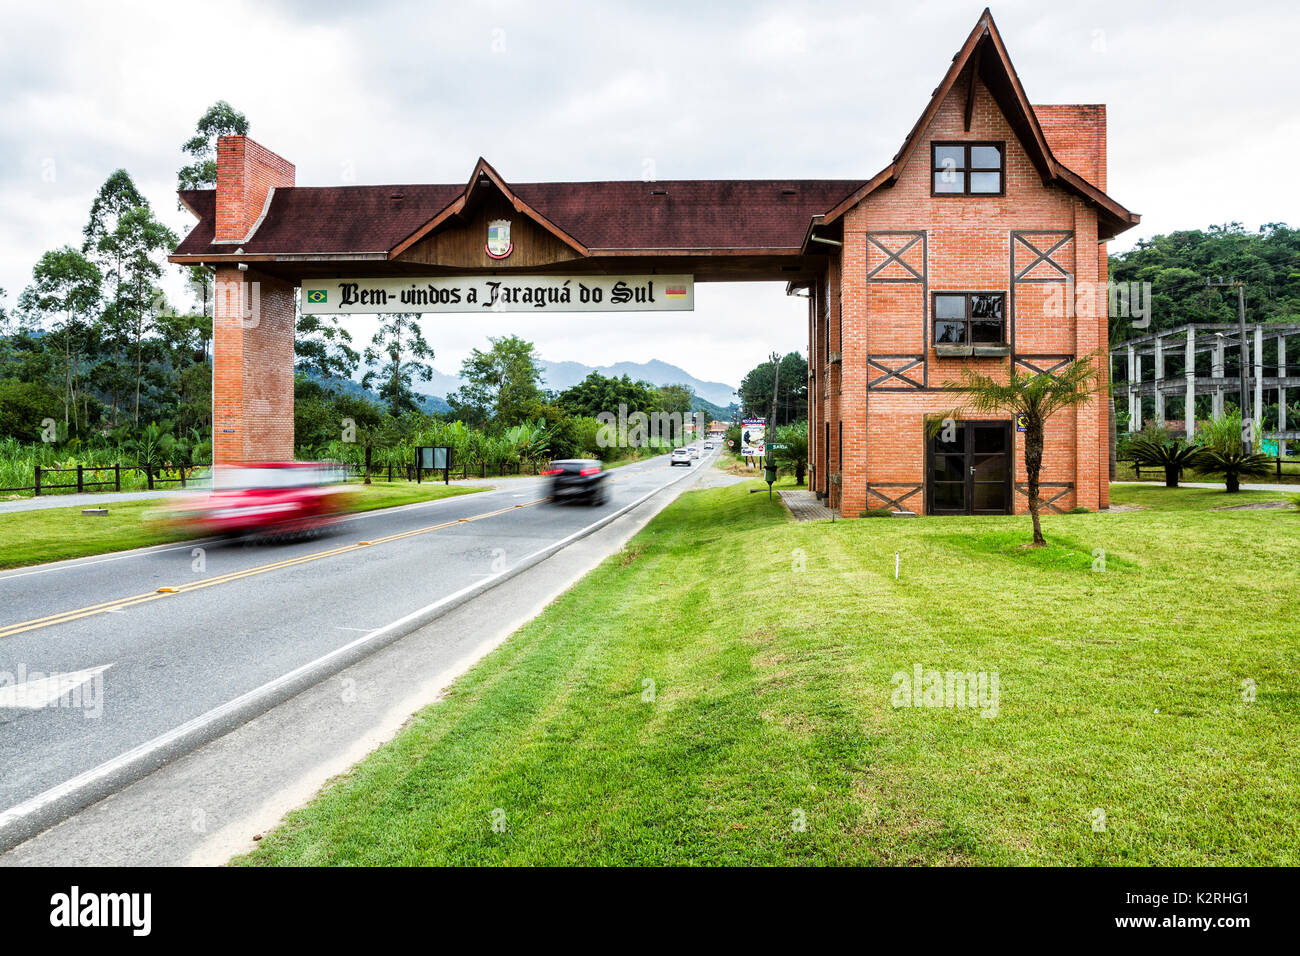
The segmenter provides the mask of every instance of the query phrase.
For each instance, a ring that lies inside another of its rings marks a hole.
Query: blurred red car
[[[163,517],[168,524],[187,528],[201,535],[280,534],[307,534],[324,528],[352,510],[356,494],[345,484],[343,468],[328,463],[310,462],[282,462],[215,466],[213,470],[213,490],[209,495],[197,501],[166,510]]]

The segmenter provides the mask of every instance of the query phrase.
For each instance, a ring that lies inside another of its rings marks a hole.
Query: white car
[[[698,459],[700,456],[700,451],[698,446],[691,445],[693,446],[689,446],[689,451],[691,459]]]
[[[689,467],[691,464],[691,458],[689,450],[684,447],[679,447],[672,450],[670,458],[670,465],[675,466],[679,464],[683,464]]]

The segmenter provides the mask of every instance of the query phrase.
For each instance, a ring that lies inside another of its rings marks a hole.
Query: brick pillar
[[[841,510],[845,481],[842,471],[847,464],[841,447],[843,406],[843,334],[840,287],[841,283],[840,262],[837,257],[832,257],[829,265],[827,286],[828,294],[828,325],[830,336],[828,349],[831,355],[840,355],[840,359],[828,365],[829,402],[828,407],[829,440],[827,444],[827,473],[838,475],[837,483],[828,484],[828,507]]]
[[[843,473],[841,479],[841,515],[857,518],[867,507],[867,420],[866,307],[865,264],[867,258],[865,232],[857,223],[857,216],[850,214],[845,221],[839,271],[842,389],[840,408],[844,424]]]
[[[293,286],[282,280],[253,271],[243,272],[230,265],[217,268],[214,303],[213,388],[214,415],[213,460],[215,464],[255,461],[285,461],[293,459],[293,428],[294,308]]]
[[[213,351],[213,462],[219,464],[249,461],[283,461],[293,459],[294,298],[292,284],[255,271],[241,271],[234,265],[220,265],[215,276]],[[214,243],[228,244],[231,253],[243,252],[241,244],[252,239],[274,189],[295,185],[295,168],[291,163],[245,136],[225,136],[218,139]]]
[[[1099,304],[1099,334],[1103,344],[1102,355],[1098,362],[1098,395],[1102,404],[1103,432],[1100,438],[1097,509],[1108,508],[1110,503],[1109,485],[1110,481],[1110,437],[1109,433],[1111,393],[1109,345],[1109,285]],[[1098,271],[1102,281],[1108,283],[1109,268],[1107,244],[1103,242],[1098,245]],[[1082,503],[1076,496],[1076,505]],[[1104,135],[1102,141],[1104,147]]]
[[[1095,212],[1076,199],[1075,204],[1075,272],[1076,288],[1085,292],[1074,305],[1075,353],[1077,357],[1093,356],[1093,361],[1099,364],[1097,385],[1104,385],[1107,359],[1096,354],[1108,344],[1108,299],[1105,272],[1101,271]],[[1074,505],[1096,510],[1101,506],[1101,481],[1108,481],[1108,452],[1103,458],[1102,449],[1108,447],[1108,420],[1099,391],[1085,404],[1075,408],[1074,453]]]

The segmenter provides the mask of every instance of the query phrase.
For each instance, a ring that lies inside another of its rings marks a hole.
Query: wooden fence
[[[148,491],[167,484],[179,484],[183,489],[195,480],[194,473],[209,466],[146,466],[114,464],[106,466],[83,466],[56,468],[34,466],[34,484],[29,486],[0,488],[0,493],[31,492],[36,496],[53,492],[72,491],[79,493],[105,490],[122,491],[122,473],[144,473]],[[371,466],[336,463],[348,478],[379,478],[385,475],[390,482],[397,478],[409,481],[416,481],[414,464]],[[523,474],[521,462],[501,462],[490,465],[482,461],[474,467],[462,462],[459,470],[453,468],[450,476],[465,479],[473,477],[486,478],[491,472],[498,476]],[[60,475],[75,475],[75,480],[58,481]],[[529,465],[532,475],[539,474],[536,462]]]
[[[32,491],[36,497],[51,492],[72,490],[78,493],[110,487],[115,491],[121,491],[122,473],[145,473],[147,490],[154,490],[156,486],[177,483],[183,488],[187,487],[187,482],[193,480],[193,473],[207,466],[138,466],[116,464],[108,466],[82,466],[55,468],[34,466],[34,485],[0,489],[0,493]],[[51,482],[49,476],[65,475],[75,474],[75,481]],[[99,475],[112,475],[101,479]]]

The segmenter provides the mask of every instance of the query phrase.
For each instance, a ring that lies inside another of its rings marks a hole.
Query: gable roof
[[[893,184],[921,142],[921,135],[929,126],[964,72],[971,78],[968,90],[973,90],[976,75],[989,90],[1022,144],[1045,184],[1057,183],[1099,208],[1099,237],[1109,238],[1138,223],[1141,217],[1127,210],[1098,187],[1067,167],[1055,157],[1035,111],[1024,91],[989,9],[985,8],[975,26],[957,53],[944,77],[933,92],[929,102],[888,166],[827,213],[822,222],[828,226],[877,189]],[[966,118],[969,125],[971,103],[967,94]]]

